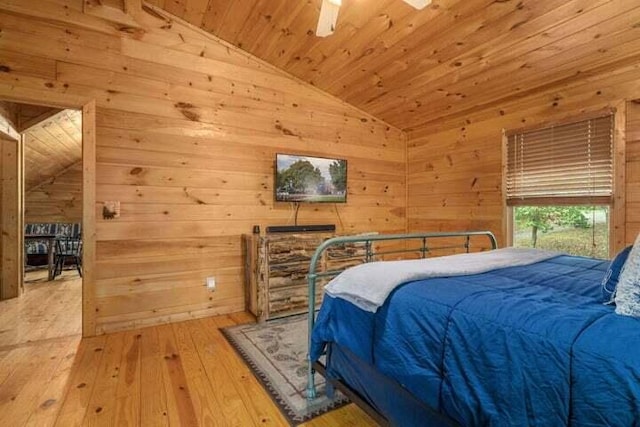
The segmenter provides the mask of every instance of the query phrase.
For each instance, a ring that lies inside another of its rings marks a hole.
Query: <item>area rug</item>
[[[247,364],[292,425],[296,425],[348,403],[348,399],[337,390],[332,400],[325,395],[325,380],[316,373],[317,398],[311,401],[306,399],[307,367],[307,315],[300,315],[270,321],[258,324],[240,325],[222,329],[223,334]]]

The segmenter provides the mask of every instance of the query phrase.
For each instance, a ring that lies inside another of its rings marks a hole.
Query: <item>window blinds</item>
[[[557,126],[507,135],[507,155],[506,190],[507,206],[526,205],[540,205],[581,204],[594,205],[611,204],[613,192],[613,141],[614,119],[613,114]]]

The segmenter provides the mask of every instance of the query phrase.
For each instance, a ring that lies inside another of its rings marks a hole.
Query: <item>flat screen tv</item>
[[[347,196],[347,161],[343,159],[326,158],[287,154],[276,154],[275,197],[276,202],[345,203]]]

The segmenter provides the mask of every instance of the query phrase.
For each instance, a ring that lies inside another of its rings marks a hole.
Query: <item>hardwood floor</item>
[[[20,301],[13,300],[0,303],[2,325],[14,325],[0,333],[0,426],[54,426],[94,425],[189,426],[193,425],[230,426],[287,426],[287,422],[253,375],[220,333],[218,328],[253,321],[252,316],[243,313],[189,321],[100,336],[81,340],[79,322],[62,320],[80,314],[80,303],[73,298],[66,298],[65,293],[73,293],[76,280],[67,280],[57,283],[47,282],[27,285],[27,291]],[[353,404],[310,421],[306,426],[375,426],[374,422]],[[58,314],[50,316],[52,307],[56,307]]]
[[[0,301],[0,351],[4,348],[24,343],[34,342],[68,336],[79,335],[81,331],[82,281],[76,271],[66,270],[53,281],[47,281],[47,270],[37,270],[26,273],[25,282],[25,291],[23,297]]]

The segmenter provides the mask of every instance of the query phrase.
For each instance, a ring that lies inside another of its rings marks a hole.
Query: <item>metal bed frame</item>
[[[311,335],[315,323],[316,287],[316,279],[324,277],[333,277],[345,270],[317,271],[317,265],[323,254],[329,247],[351,243],[364,243],[365,251],[365,263],[375,261],[377,256],[392,255],[406,253],[419,253],[421,258],[427,258],[431,252],[445,249],[462,248],[469,254],[471,244],[470,239],[474,236],[486,236],[490,241],[492,250],[497,248],[497,241],[493,233],[486,231],[470,231],[466,232],[440,232],[378,235],[362,235],[335,237],[327,240],[320,244],[311,259],[308,277],[308,311],[308,349],[311,350]],[[325,371],[325,366],[318,362],[313,363],[308,352],[308,366],[307,399],[311,400],[316,398],[315,371],[317,370],[323,375]],[[395,241],[418,241],[421,246],[403,249],[382,251],[376,251],[374,242]],[[451,238],[464,237],[463,244],[444,246],[431,246],[427,243],[435,239]],[[368,405],[356,395],[355,396],[348,386],[339,388],[353,400],[355,398],[360,401],[355,403]],[[381,422],[385,421],[374,409],[364,407],[365,411]]]

